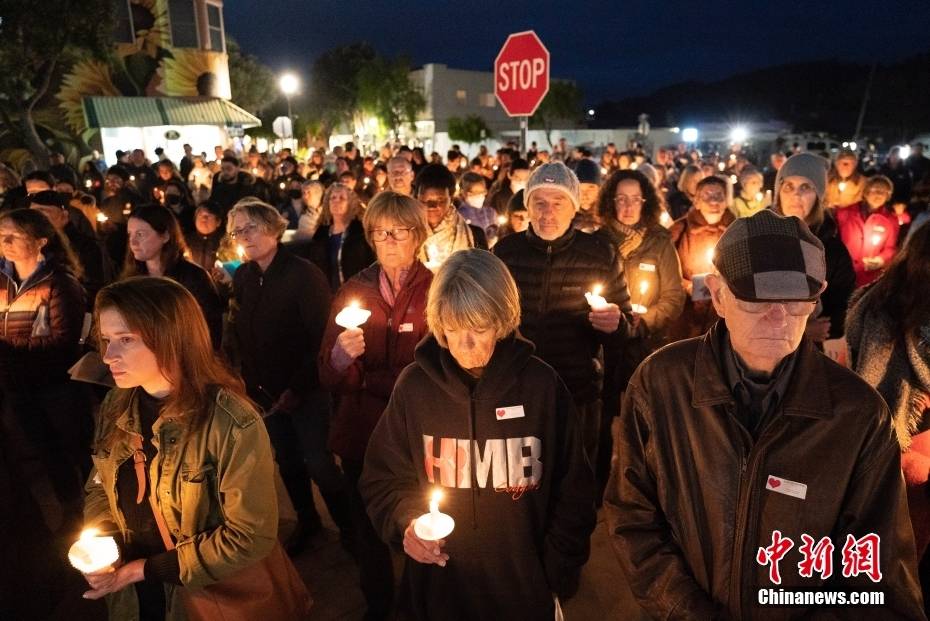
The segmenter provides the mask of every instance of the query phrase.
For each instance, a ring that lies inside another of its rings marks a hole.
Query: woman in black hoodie
[[[517,287],[503,263],[486,251],[472,249],[455,252],[440,269],[431,286],[427,306],[427,323],[432,333],[416,348],[415,361],[401,373],[389,403],[369,442],[360,487],[371,520],[387,543],[402,545],[407,556],[400,600],[404,612],[416,619],[488,619],[492,618],[553,619],[557,602],[554,597],[568,598],[576,591],[579,573],[589,555],[589,537],[595,525],[593,474],[584,454],[571,395],[553,369],[533,355],[534,346],[515,331],[521,317]],[[415,519],[426,511],[431,490],[441,488],[445,495],[441,510],[455,520],[456,528],[444,541],[424,541],[413,532]]]

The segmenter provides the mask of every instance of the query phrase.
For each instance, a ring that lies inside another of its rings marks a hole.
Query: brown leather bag
[[[312,603],[312,599],[296,569],[276,539],[273,549],[265,558],[240,570],[218,582],[199,589],[180,587],[179,594],[189,621],[289,621],[307,619]],[[166,550],[172,550],[175,546],[161,512],[150,494],[149,502]],[[135,459],[136,473],[140,483],[138,503],[144,493],[145,484],[144,467],[144,454],[141,449],[141,437],[134,444],[137,458],[142,453],[141,459]]]

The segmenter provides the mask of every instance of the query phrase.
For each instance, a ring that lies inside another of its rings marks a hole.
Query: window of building
[[[135,38],[129,5],[129,0],[124,0],[116,3],[116,24],[114,34],[114,39],[116,43],[133,43]]]
[[[467,94],[466,90],[460,89],[456,91],[456,99],[459,104],[465,104],[467,100]]]
[[[494,93],[482,93],[480,97],[480,105],[484,107],[494,108],[496,104],[496,98]]]
[[[194,0],[168,0],[169,17],[171,29],[171,39],[173,47],[186,48],[200,48],[197,27],[195,4]]]
[[[210,49],[216,51],[225,51],[224,31],[222,13],[221,7],[214,4],[206,3],[207,17],[210,45]]]

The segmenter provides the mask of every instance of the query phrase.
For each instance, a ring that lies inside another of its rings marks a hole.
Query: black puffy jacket
[[[599,349],[603,344],[606,356],[618,351],[628,333],[632,316],[628,290],[618,256],[612,247],[591,235],[572,228],[556,240],[546,241],[535,235],[531,226],[527,231],[507,236],[495,245],[494,252],[508,267],[519,288],[522,314],[520,329],[522,335],[534,342],[539,357],[555,368],[569,389],[576,403],[582,405],[597,400],[600,390]],[[602,284],[604,299],[619,306],[624,316],[617,331],[610,335],[594,330],[588,318],[590,309],[584,294],[597,284]]]

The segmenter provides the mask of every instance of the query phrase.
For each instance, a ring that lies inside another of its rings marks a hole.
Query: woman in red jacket
[[[896,253],[898,236],[900,226],[896,215],[889,204],[893,191],[893,185],[890,179],[882,175],[877,175],[866,179],[864,187],[862,201],[837,209],[835,214],[841,238],[851,255],[856,276],[856,287],[873,282],[881,275]]]
[[[420,204],[410,197],[388,191],[376,195],[367,208],[363,222],[366,239],[376,252],[377,262],[348,280],[335,295],[321,350],[319,368],[322,387],[338,395],[338,410],[330,432],[330,447],[341,459],[344,472],[352,483],[351,500],[356,527],[361,586],[368,606],[368,618],[385,618],[390,612],[393,599],[393,575],[390,553],[372,526],[357,490],[369,437],[385,408],[398,375],[414,358],[415,345],[428,333],[425,315],[426,299],[433,275],[416,257],[428,234],[427,222]],[[335,323],[336,316],[342,308],[354,302],[372,314],[361,327],[345,329]]]

